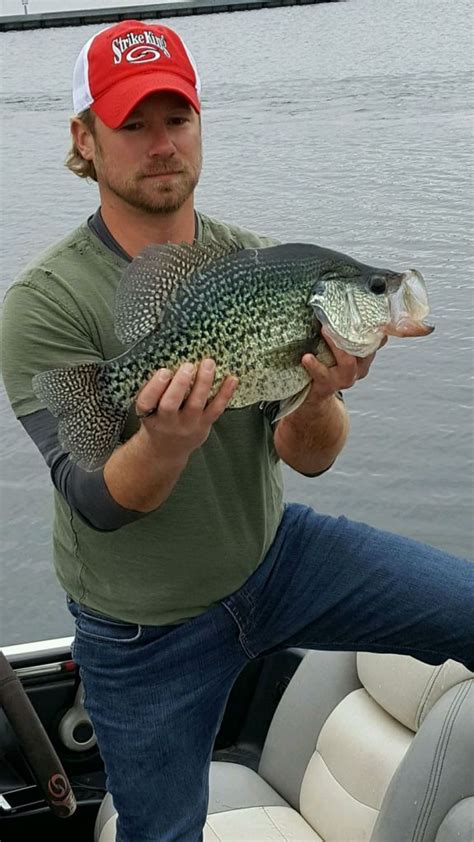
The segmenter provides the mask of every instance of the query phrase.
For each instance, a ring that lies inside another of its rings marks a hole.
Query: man
[[[55,485],[54,553],[56,570],[76,622],[75,653],[118,816],[118,842],[199,842],[208,802],[208,775],[213,743],[232,684],[248,660],[288,646],[404,653],[435,664],[454,657],[473,669],[473,565],[427,546],[359,524],[319,515],[304,506],[283,505],[280,460],[305,475],[316,476],[329,468],[344,445],[348,431],[347,413],[339,393],[367,375],[374,356],[359,361],[330,344],[337,364],[329,370],[308,353],[301,360],[313,380],[310,391],[302,406],[273,426],[273,406],[225,412],[237,383],[230,376],[210,401],[215,362],[204,359],[196,369],[185,363],[175,374],[159,369],[138,395],[121,444],[101,469],[88,473],[72,463],[58,441],[56,420],[34,396],[30,380],[41,370],[114,357],[126,350],[114,335],[113,298],[126,264],[150,243],[226,242],[238,248],[270,246],[274,241],[195,212],[194,191],[201,169],[200,85],[195,63],[178,35],[166,27],[128,20],[98,33],[83,47],[74,71],[74,117],[71,122],[73,145],[67,164],[74,173],[98,181],[101,208],[78,229],[30,264],[10,288],[4,307],[4,379],[14,411],[43,454]]]

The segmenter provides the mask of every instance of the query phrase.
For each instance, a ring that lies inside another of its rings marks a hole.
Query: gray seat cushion
[[[211,763],[210,776],[210,797],[208,813],[213,814],[234,809],[262,806],[290,806],[283,798],[253,770],[239,764],[215,761]]]
[[[474,787],[474,680],[468,680],[456,685],[446,692],[429,713],[390,783],[370,842],[398,842],[402,839],[414,842],[433,842],[448,841],[471,842],[473,838],[469,833],[467,821],[472,807]],[[461,830],[450,836],[450,830],[444,832],[441,828],[453,807],[452,823],[457,822]]]
[[[456,804],[449,812],[442,822],[436,836],[436,842],[453,842],[454,839],[458,842],[472,842],[474,839],[474,797],[464,799]]]

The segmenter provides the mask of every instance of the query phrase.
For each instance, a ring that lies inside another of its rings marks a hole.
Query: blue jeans
[[[453,657],[474,671],[474,564],[411,540],[347,520],[320,515],[303,505],[287,505],[280,527],[266,558],[240,589],[198,617],[173,626],[143,626],[111,620],[68,600],[76,622],[74,653],[85,688],[87,708],[92,719],[118,815],[117,842],[200,842],[207,812],[209,767],[214,741],[233,682],[249,660],[292,646],[314,649],[351,650],[406,654],[435,665]]]

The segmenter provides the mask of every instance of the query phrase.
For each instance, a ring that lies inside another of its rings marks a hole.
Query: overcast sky
[[[29,13],[36,13],[80,9],[114,7],[126,7],[151,5],[161,0],[28,0],[27,9]],[[24,14],[24,8],[21,0],[0,0],[0,15],[11,15]]]

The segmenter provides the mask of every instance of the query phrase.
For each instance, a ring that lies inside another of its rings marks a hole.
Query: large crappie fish
[[[262,401],[281,401],[277,419],[299,407],[310,387],[310,377],[301,364],[302,355],[310,351],[328,366],[335,362],[319,331],[324,323],[337,346],[354,355],[364,357],[376,350],[385,335],[415,336],[428,334],[434,329],[423,322],[429,311],[423,278],[415,269],[402,273],[366,266],[346,255],[308,244],[285,244],[259,249],[236,250],[230,246],[194,244],[147,246],[127,267],[116,296],[115,326],[117,337],[131,348],[113,360],[47,371],[32,378],[35,393],[58,419],[59,440],[71,459],[90,471],[104,464],[118,443],[130,408],[139,390],[158,368],[166,367],[174,373],[185,360],[198,364],[206,356],[216,360],[215,393],[228,373],[238,376],[239,383],[228,408],[239,408]]]

